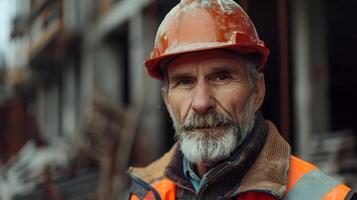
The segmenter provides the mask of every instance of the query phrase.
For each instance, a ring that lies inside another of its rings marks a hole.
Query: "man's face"
[[[254,114],[260,106],[264,92],[264,78],[260,73],[256,89],[249,82],[247,67],[247,61],[238,55],[227,51],[217,50],[211,50],[209,51],[201,52],[182,55],[171,62],[168,66],[167,70],[168,86],[167,91],[163,91],[163,98],[173,120],[176,131],[176,135],[180,143],[182,151],[186,158],[193,163],[207,163],[216,162],[225,158],[243,141],[246,135],[251,129],[254,123]]]

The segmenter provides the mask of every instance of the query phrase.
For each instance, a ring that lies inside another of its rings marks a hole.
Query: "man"
[[[237,199],[241,200],[260,199],[356,199],[351,189],[322,173],[314,166],[291,155],[289,145],[279,134],[275,126],[263,118],[259,111],[265,95],[265,85],[262,71],[268,56],[269,51],[259,38],[252,22],[240,7],[232,0],[183,0],[169,12],[158,29],[154,48],[150,58],[144,63],[149,75],[164,82],[162,93],[163,99],[173,121],[178,142],[163,157],[144,168],[131,168],[130,172],[133,182],[130,192],[130,199]]]

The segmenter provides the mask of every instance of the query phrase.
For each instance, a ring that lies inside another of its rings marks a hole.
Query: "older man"
[[[178,143],[163,157],[144,168],[131,168],[130,172],[133,182],[130,195],[130,199],[238,199],[242,200],[259,199],[352,199],[356,198],[348,187],[322,173],[314,166],[291,155],[289,145],[279,134],[275,126],[270,122],[265,120],[259,112],[265,95],[265,84],[262,70],[267,59],[269,50],[259,38],[252,22],[243,10],[233,0],[183,0],[168,13],[158,30],[154,48],[150,58],[144,63],[150,76],[164,81],[162,95],[166,106],[174,123]]]

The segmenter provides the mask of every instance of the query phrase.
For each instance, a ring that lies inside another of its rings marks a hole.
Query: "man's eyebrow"
[[[169,81],[176,81],[183,78],[188,78],[192,77],[192,74],[190,72],[186,71],[187,72],[177,72],[170,76],[169,77]]]
[[[237,73],[238,71],[235,66],[223,65],[218,66],[212,67],[212,69],[210,73],[210,74],[215,73],[235,73],[233,72]]]

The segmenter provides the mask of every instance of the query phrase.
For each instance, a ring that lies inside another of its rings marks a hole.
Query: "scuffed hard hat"
[[[262,70],[266,62],[269,53],[269,49],[265,47],[264,42],[260,40],[254,25],[249,17],[239,5],[232,0],[181,0],[165,17],[158,29],[156,36],[154,47],[149,58],[144,63],[147,71],[150,76],[163,81],[163,75],[160,68],[160,64],[166,60],[181,54],[212,49],[229,49],[237,52],[243,54],[255,55],[258,60],[258,70]]]

